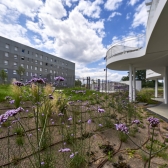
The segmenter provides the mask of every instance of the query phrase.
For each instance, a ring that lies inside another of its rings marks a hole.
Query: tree
[[[82,84],[82,82],[78,79],[79,80],[75,80],[75,86],[81,86]]]
[[[122,81],[128,81],[129,80],[129,76],[123,76],[121,80]]]
[[[1,70],[0,73],[0,77],[5,85],[5,81],[7,78],[8,77],[6,72],[4,71],[6,70]]]
[[[20,65],[16,71],[20,78],[21,81],[21,76],[24,75],[25,71],[25,69],[21,66]]]

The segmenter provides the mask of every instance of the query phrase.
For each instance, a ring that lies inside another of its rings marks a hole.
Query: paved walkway
[[[164,99],[162,98],[155,98],[153,99],[161,102],[162,102],[160,105],[148,108],[146,109],[150,110],[150,111],[155,113],[167,119],[168,119],[168,105],[166,105],[163,103]]]

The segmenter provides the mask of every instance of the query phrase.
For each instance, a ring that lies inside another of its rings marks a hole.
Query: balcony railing
[[[117,42],[113,44],[107,52],[106,55],[106,60],[110,59],[112,57],[124,54],[131,52],[137,51],[145,47],[145,35],[141,35],[143,34],[132,37],[125,38],[124,40],[120,41]]]

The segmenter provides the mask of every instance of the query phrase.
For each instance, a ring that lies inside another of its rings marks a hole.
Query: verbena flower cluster
[[[21,87],[19,86],[24,86],[24,83],[23,83],[19,81],[15,81],[17,82],[13,82],[13,84],[18,86]]]
[[[34,83],[45,84],[46,83],[44,79],[43,78],[39,78],[35,77],[31,79],[28,83]]]
[[[71,149],[67,148],[63,148],[65,149],[60,149],[59,152],[71,152]]]
[[[65,79],[63,77],[59,76],[54,78],[56,82],[57,81],[65,81]]]
[[[25,110],[21,107],[19,107],[19,108],[6,111],[4,114],[0,115],[0,125],[7,121],[9,117],[11,117],[15,115],[20,112],[24,111]]]
[[[129,132],[128,129],[125,124],[115,124],[116,128],[116,130],[123,132],[126,134],[130,133]]]
[[[158,118],[150,117],[147,119],[149,122],[151,127],[157,127],[159,123],[159,119]]]

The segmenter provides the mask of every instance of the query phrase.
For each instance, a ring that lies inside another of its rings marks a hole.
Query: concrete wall
[[[140,91],[142,88],[142,82],[140,81],[136,81],[136,90]],[[129,85],[129,81],[120,81],[120,83],[123,83]]]

